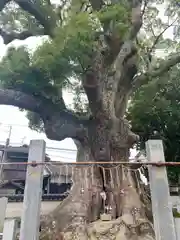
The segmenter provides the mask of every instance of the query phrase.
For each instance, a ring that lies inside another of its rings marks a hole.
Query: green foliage
[[[57,88],[53,81],[53,79],[49,77],[48,72],[37,66],[33,65],[33,60],[31,55],[25,47],[15,48],[8,48],[7,54],[3,58],[1,62],[0,69],[0,82],[3,87],[10,89],[14,89],[28,94],[37,96],[45,98],[50,100],[55,103],[59,103],[62,96],[62,87],[68,83],[64,79],[62,83],[59,82],[59,86],[61,83],[61,87]],[[32,119],[29,120],[32,122]]]
[[[98,25],[95,19],[89,17],[88,13],[80,13],[75,16],[72,16],[67,25],[58,27],[56,30],[55,38],[51,41],[46,41],[39,47],[35,53],[34,58],[35,59],[34,64],[47,71],[54,80],[55,78],[58,82],[59,77],[69,77],[73,75],[82,73],[84,69],[88,68],[93,53],[93,49],[96,44],[95,35]]]
[[[178,51],[179,43],[179,25],[180,21],[179,14],[179,8],[177,4],[174,5],[175,1],[168,0],[170,1],[159,0],[161,1],[153,0],[148,1],[148,5],[144,14],[144,20],[142,30],[139,35],[138,39],[139,45],[138,43],[140,59],[141,60],[139,66],[140,66],[139,70],[146,71],[150,64],[149,59],[148,51],[151,51],[151,63],[154,67],[158,64],[157,60],[158,60],[157,56],[161,58],[172,52]]]
[[[180,214],[177,209],[178,208],[173,208],[173,217],[176,218],[180,218]]]
[[[5,30],[9,32],[14,32],[12,31],[20,32],[24,30],[29,30],[33,32],[36,32],[39,28],[40,27],[38,23],[34,17],[21,9],[19,6],[12,1],[10,1],[3,10],[0,15],[0,24],[3,25],[3,30]]]
[[[54,39],[45,41],[36,51],[33,59],[34,65],[39,66],[39,68],[46,69],[51,78],[53,78],[57,84],[60,78],[68,78],[72,76],[76,76],[81,74],[91,63],[91,61],[94,51],[97,47],[97,35],[100,30],[100,23],[96,16],[98,16],[100,20],[107,21],[111,18],[115,22],[119,32],[123,35],[127,31],[129,22],[129,16],[126,11],[124,7],[119,4],[105,8],[102,12],[97,13],[95,12],[90,15],[86,12],[81,12],[75,15],[71,15],[67,23],[63,26],[59,26],[56,30]]]
[[[65,26],[59,26],[56,30],[54,40],[44,40],[40,46],[36,50],[36,51],[30,54],[28,50],[24,47],[16,48],[13,47],[9,48],[7,53],[2,59],[0,67],[0,73],[1,85],[6,88],[11,88],[22,91],[29,94],[37,95],[52,99],[52,102],[63,95],[60,94],[64,88],[70,86],[70,79],[73,78],[80,79],[80,76],[84,70],[88,67],[93,53],[93,49],[96,44],[95,36],[98,26],[98,24],[94,18],[89,16],[87,13],[79,13],[77,16],[73,15],[69,21]],[[29,123],[30,127],[36,130],[43,131],[42,122],[37,114],[32,113],[28,113],[27,116],[30,122]],[[74,106],[80,113],[86,106],[81,109],[77,106],[77,102],[82,98],[79,94],[78,87],[74,86],[72,90],[75,94],[74,98],[75,102]],[[79,79],[75,84],[78,86]]]
[[[44,73],[44,72],[32,65],[31,61],[31,57],[29,53],[26,48],[22,47],[15,49],[17,48],[11,47],[13,48],[9,48],[7,53],[3,58],[1,62],[0,69],[0,73],[1,85],[2,85],[7,88],[12,88],[31,94],[39,94],[42,90],[42,92],[46,93],[46,87],[50,86],[49,79]]]
[[[90,115],[90,111],[89,106],[86,95],[85,96],[84,90],[81,84],[80,85],[78,80],[74,80],[72,85],[70,89],[74,97],[73,98],[73,109],[76,109],[76,112],[82,115]]]
[[[84,91],[81,84],[83,72],[91,65],[94,52],[98,48],[97,41],[98,34],[103,31],[101,22],[103,22],[105,32],[107,27],[110,31],[114,31],[119,34],[121,40],[125,39],[128,34],[131,23],[131,12],[128,5],[129,1],[125,0],[120,3],[110,5],[108,0],[99,12],[93,11],[91,7],[87,8],[89,1],[79,0],[65,1],[64,8],[61,0],[59,4],[50,6],[47,0],[37,0],[39,6],[43,6],[42,11],[49,12],[49,16],[56,15],[55,19],[58,26],[53,33],[53,39],[43,38],[42,42],[32,54],[25,47],[17,48],[10,48],[0,64],[0,81],[3,87],[16,89],[31,94],[42,96],[55,101],[61,97],[63,89],[68,87],[74,95],[74,103],[73,107],[80,112],[88,112],[88,107],[87,100],[84,96]],[[164,132],[163,137],[168,139],[171,137],[167,133],[167,125],[169,128],[168,132],[175,128],[177,132],[178,126],[175,122],[168,120],[170,112],[174,117],[176,111],[179,111],[179,106],[174,99],[173,103],[178,105],[171,107],[172,100],[166,97],[167,92],[170,93],[172,87],[166,75],[149,83],[143,87],[135,94],[132,105],[130,109],[131,115],[130,119],[134,125],[135,131],[140,131],[144,141],[154,128]],[[176,17],[178,17],[176,24],[173,28],[174,39],[169,37],[160,36],[156,45],[152,51],[152,60],[151,64],[156,67],[161,59],[155,55],[155,50],[160,49],[164,53],[169,49],[177,50],[179,48],[178,39],[180,35],[179,27],[180,15],[179,8],[176,1],[150,0],[144,14],[143,30],[138,37],[139,43],[139,53],[141,61],[139,65],[139,71],[145,71],[148,67],[149,61],[147,51],[151,49],[159,34],[161,34]],[[25,30],[29,30],[35,33],[38,29],[43,27],[32,16],[11,1],[0,14],[0,23],[7,32],[20,32]],[[37,114],[28,113],[28,117],[30,121],[30,125],[43,131],[42,124]],[[161,3],[164,6],[166,17],[160,15],[161,9]],[[178,72],[175,68],[169,77],[174,79]],[[166,77],[165,85],[160,81]],[[173,91],[178,89],[176,85]],[[72,78],[77,80],[72,82]],[[163,120],[159,120],[163,115]],[[56,19],[57,16],[62,19]],[[165,86],[168,89],[164,90]],[[82,8],[82,1],[84,6]],[[143,36],[140,35],[144,32]],[[165,126],[162,130],[162,126]]]
[[[136,147],[139,149],[144,149],[144,144],[152,135],[154,130],[158,131],[161,137],[164,142],[166,161],[180,161],[180,150],[179,146],[180,138],[180,124],[179,126],[180,118],[180,66],[178,65],[173,68],[172,70],[160,77],[150,81],[150,82],[140,88],[134,95],[131,102],[130,106],[128,110],[128,118],[132,125],[134,131],[140,135],[141,139],[140,144]],[[171,167],[168,172],[170,181],[177,182],[179,173],[180,173],[180,168],[175,167]]]
[[[16,49],[12,47],[8,49],[6,56],[2,59],[0,67],[0,75],[1,83],[6,87],[14,87],[17,83],[17,85],[22,83],[26,80],[24,78],[27,74],[28,71],[29,73],[30,62],[30,58],[29,54],[25,49],[24,47]]]
[[[114,24],[113,25],[113,30],[114,30],[119,33],[122,39],[128,31],[129,30],[131,18],[130,9],[129,9],[127,4],[121,2],[121,4],[116,4],[108,6],[105,6],[102,10],[97,13],[98,18],[106,25]]]
[[[29,121],[29,125],[30,129],[34,130],[38,132],[43,132],[44,130],[42,119],[40,117],[37,113],[27,112],[27,117]]]

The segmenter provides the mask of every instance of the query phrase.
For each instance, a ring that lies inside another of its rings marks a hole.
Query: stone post
[[[34,166],[30,164],[27,168],[26,181],[24,196],[23,208],[23,212],[21,221],[20,236],[20,240],[35,240],[39,239],[39,232],[40,217],[41,199],[42,195],[43,173],[44,165],[38,165]],[[44,140],[32,140],[30,144],[28,160],[29,164],[30,163],[34,161],[39,162],[41,163],[45,161],[45,144]]]
[[[149,166],[149,175],[151,195],[152,204],[152,208],[154,221],[154,225],[156,237],[157,240],[176,240],[176,237],[173,217],[171,199],[170,200],[169,186],[167,176],[166,167]],[[150,140],[146,142],[146,147],[147,157],[148,161],[155,162],[163,162],[165,161],[164,154],[163,145],[161,140]]]
[[[3,240],[15,240],[16,238],[16,234],[17,224],[16,219],[6,219],[4,224],[3,233]]]
[[[6,214],[6,211],[8,200],[6,197],[2,197],[1,199],[0,197],[0,228],[3,229],[4,222]]]

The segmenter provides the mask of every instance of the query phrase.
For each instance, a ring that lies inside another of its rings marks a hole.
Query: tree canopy
[[[167,82],[169,89],[171,85],[168,81],[167,76],[177,70],[180,59],[179,39],[180,35],[180,9],[178,0],[34,0],[0,0],[0,32],[5,44],[9,45],[8,51],[1,61],[0,66],[0,104],[11,105],[27,111],[30,124],[33,128],[43,130],[49,139],[60,141],[68,137],[74,140],[78,147],[77,161],[108,162],[108,168],[113,162],[129,160],[129,148],[138,141],[138,136],[131,131],[129,123],[126,119],[126,112],[129,101],[139,94],[146,96],[154,93],[150,88],[156,89],[162,81]],[[75,171],[73,178],[73,187],[70,194],[65,200],[49,217],[50,238],[60,238],[62,231],[67,239],[86,239],[97,237],[96,239],[104,239],[104,231],[100,237],[95,228],[91,229],[88,237],[88,223],[95,222],[100,216],[103,207],[101,193],[105,190],[107,194],[106,205],[111,206],[113,218],[118,218],[116,233],[112,234],[108,225],[107,234],[107,239],[115,238],[132,239],[155,239],[152,226],[147,218],[148,199],[141,200],[143,192],[138,181],[129,168],[122,167],[120,176],[115,172],[116,168],[110,172],[102,173],[101,168],[98,164],[93,164],[91,173],[81,176]],[[35,50],[31,51],[23,44],[19,47],[12,45],[14,40],[22,41],[31,37],[37,44]],[[64,90],[70,90],[74,97],[74,107],[69,107],[65,100]],[[149,116],[154,113],[149,107]],[[149,97],[148,104],[153,104]],[[136,116],[141,117],[141,110]],[[168,106],[168,102],[164,101],[164,105]],[[127,193],[123,194],[120,188]]]
[[[28,116],[31,126],[45,131],[50,139],[61,140],[67,137],[78,138],[77,133],[83,134],[84,130],[82,126],[91,113],[96,119],[98,111],[104,111],[108,114],[108,101],[104,104],[99,94],[101,90],[113,85],[111,96],[114,100],[115,112],[116,117],[123,117],[126,109],[128,99],[141,85],[146,84],[154,79],[158,80],[159,76],[164,79],[164,75],[169,69],[180,61],[179,44],[179,1],[127,0],[122,1],[84,0],[59,1],[41,0],[3,0],[0,4],[0,19],[1,27],[0,32],[5,44],[10,44],[7,53],[2,59],[0,69],[1,89],[0,94],[0,103],[17,106],[22,109],[29,110]],[[36,51],[30,51],[26,46],[16,47],[11,44],[15,39],[23,40],[29,37],[34,37],[34,41],[37,41],[36,36],[42,36],[38,41]],[[97,86],[98,80],[93,78],[90,72],[99,65],[102,57],[105,71],[104,82]],[[63,89],[70,89],[74,95],[74,109],[69,109],[63,98]],[[52,105],[59,113],[59,117],[62,121],[55,125],[62,131],[55,134],[51,126],[55,124],[52,115]],[[169,38],[164,34],[168,31],[172,34]],[[160,57],[157,50],[162,52]]]
[[[163,75],[159,78],[152,81],[146,85],[142,86],[136,93],[132,99],[130,106],[128,110],[128,119],[130,120],[133,127],[133,131],[140,135],[140,141],[136,148],[141,149],[141,150],[145,148],[145,142],[152,137],[154,131],[157,131],[159,137],[163,140],[164,144],[165,153],[166,161],[175,161],[179,162],[180,160],[179,144],[180,138],[180,129],[179,125],[180,117],[180,79],[179,81],[180,72],[179,65],[173,67],[169,72]],[[176,167],[170,168],[169,175],[171,181],[176,182],[178,181],[180,169]]]

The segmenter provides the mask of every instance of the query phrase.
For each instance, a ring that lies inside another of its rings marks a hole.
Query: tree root
[[[58,240],[59,235],[62,231],[64,233],[68,232],[68,236],[73,234],[74,238],[67,237],[67,239],[71,239],[86,240],[85,236],[87,235],[86,230],[86,225],[91,222],[95,221],[99,218],[102,207],[102,198],[99,196],[102,191],[102,180],[99,175],[99,168],[94,168],[92,173],[89,170],[89,174],[85,174],[86,170],[84,167],[83,172],[84,176],[81,172],[79,177],[78,167],[74,173],[74,183],[70,193],[66,199],[44,220],[44,228],[41,234],[40,239]],[[91,174],[93,174],[93,184],[91,180],[92,177]],[[43,236],[46,235],[46,238]]]
[[[153,229],[151,224],[144,219],[135,225],[131,223],[131,218],[132,217],[127,214],[119,218],[111,221],[102,221],[100,220],[90,224],[88,227],[88,233],[89,239],[98,240],[113,240],[117,239],[124,240],[131,240],[154,239]]]
[[[130,215],[126,214],[121,217],[117,219],[109,221],[104,221],[100,220],[87,224],[83,223],[79,224],[75,224],[69,231],[59,233],[51,232],[48,237],[47,235],[43,238],[40,239],[44,240],[154,240],[155,238],[153,228],[151,223],[145,219],[141,219],[138,223],[134,224],[132,223],[131,219],[132,219]]]
[[[47,217],[46,224],[46,228],[44,229],[40,238],[42,240],[154,240],[155,238],[154,231],[152,225],[146,216],[146,211],[136,187],[134,181],[133,175],[126,171],[126,177],[122,178],[124,174],[123,171],[120,181],[120,188],[111,188],[106,186],[108,204],[112,206],[111,216],[114,220],[108,221],[97,220],[100,218],[100,213],[104,212],[102,201],[100,194],[103,190],[103,185],[99,177],[97,167],[94,173],[93,185],[91,181],[92,177],[93,176],[85,175],[78,178],[76,174],[75,182],[70,194],[53,212],[52,214]],[[90,187],[86,188],[85,189],[85,185]],[[116,183],[112,185],[116,187]],[[46,236],[42,235],[46,232]]]

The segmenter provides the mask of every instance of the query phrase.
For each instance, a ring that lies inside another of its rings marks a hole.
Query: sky
[[[31,130],[28,127],[28,121],[26,117],[24,112],[19,111],[19,109],[15,107],[7,106],[0,105],[0,112],[1,110],[0,119],[0,144],[4,144],[6,140],[9,135],[10,130],[10,126],[12,126],[12,128],[10,140],[10,145],[17,146],[19,146],[23,144],[29,144],[30,140],[35,139],[43,139],[46,141],[46,145],[47,147],[46,151],[53,160],[60,161],[66,161],[70,162],[75,161],[76,157],[76,147],[74,143],[71,139],[66,139],[60,142],[56,141],[52,141],[46,138],[45,134],[41,134]]]
[[[26,117],[26,113],[19,111],[18,107],[6,106],[0,105],[0,144],[4,144],[5,141],[9,134],[10,126],[12,126],[11,139],[10,144],[13,145],[29,144],[31,139],[44,139],[46,142],[47,152],[53,160],[69,161],[75,161],[76,157],[76,147],[72,139],[66,139],[60,142],[50,140],[46,138],[45,134],[41,134],[31,130],[28,127],[28,121]],[[30,49],[35,49],[40,40],[39,38],[30,38],[25,41],[14,41],[12,45],[18,46],[22,44],[26,44]],[[0,55],[0,59],[6,53],[7,47],[3,43],[2,37],[0,40],[0,48],[1,50]],[[66,103],[71,104],[72,102],[72,95],[68,93],[65,93],[64,96]],[[172,29],[169,29],[165,34],[166,37],[172,36]],[[131,155],[133,158],[136,154],[136,150],[131,150]],[[164,18],[163,14],[163,10],[161,9],[160,15]]]

